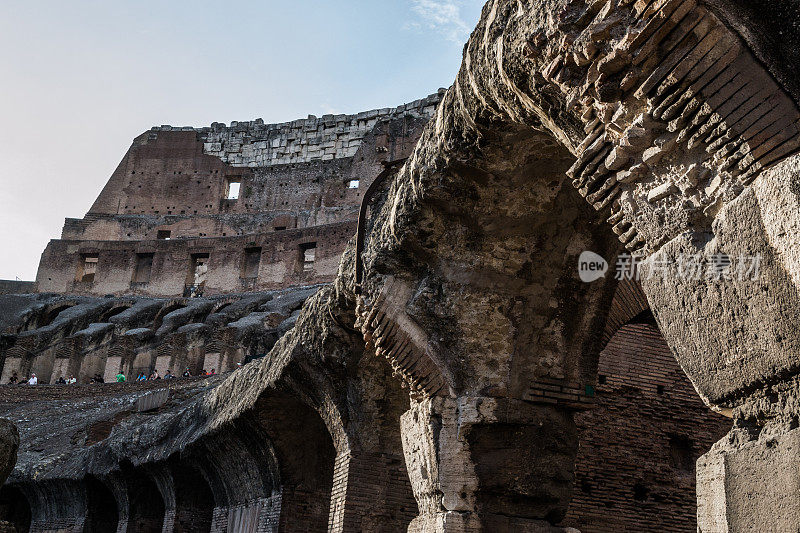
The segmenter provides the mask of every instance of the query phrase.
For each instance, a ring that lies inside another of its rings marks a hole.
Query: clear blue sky
[[[452,83],[460,63],[463,44],[477,21],[484,0],[444,0],[232,1],[4,0],[0,28],[0,118],[0,279],[34,279],[40,255],[49,239],[59,237],[64,218],[83,216],[137,134],[160,124],[203,126],[215,122],[261,118],[272,123],[328,113],[348,113],[393,106],[418,99]]]

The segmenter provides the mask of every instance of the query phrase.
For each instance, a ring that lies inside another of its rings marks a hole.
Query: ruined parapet
[[[233,122],[228,126],[218,123],[212,124],[210,128],[197,129],[204,142],[204,153],[218,157],[223,161],[234,166],[254,167],[302,163],[318,160],[329,160],[354,156],[361,145],[361,141],[379,122],[405,117],[432,117],[444,91],[395,108],[378,109],[351,115],[325,115],[319,118],[314,116],[281,124],[264,124],[263,120]],[[170,126],[162,126],[151,131],[173,131]]]

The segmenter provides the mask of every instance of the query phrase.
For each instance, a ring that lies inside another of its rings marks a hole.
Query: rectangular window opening
[[[239,198],[241,182],[239,179],[228,179],[226,189],[226,193],[225,198],[229,200],[235,200]]]
[[[136,262],[133,280],[134,283],[144,283],[149,282],[151,274],[153,259],[153,253],[145,253],[143,254],[136,254]]]
[[[191,260],[190,267],[187,278],[187,284],[189,285],[198,287],[204,285],[208,271],[209,255],[208,253],[200,253],[196,254],[191,254]]]
[[[171,236],[171,231],[169,230],[158,230],[157,235],[157,239],[160,240],[170,240]]]
[[[348,188],[353,189],[358,189],[360,184],[360,180],[356,179],[354,179],[347,182],[347,184]]]
[[[254,279],[258,277],[258,274],[262,251],[261,247],[253,247],[251,248],[246,248],[245,251],[242,266],[241,278],[246,279]]]
[[[98,261],[98,254],[85,254],[81,256],[81,261],[78,274],[78,280],[82,282],[90,283],[94,281],[97,269]]]
[[[316,254],[316,243],[309,243],[301,244],[300,248],[301,250],[301,258],[304,272],[312,271],[314,269],[314,265]]]

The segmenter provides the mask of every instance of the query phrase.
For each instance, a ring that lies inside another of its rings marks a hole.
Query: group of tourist
[[[31,373],[31,375],[27,378],[19,378],[17,371],[13,371],[9,379],[8,384],[15,385],[38,385],[38,379],[35,373]],[[77,382],[73,375],[68,378],[70,379],[65,379],[62,375],[56,383],[59,384],[73,384]]]
[[[17,371],[13,371],[9,379],[8,384],[31,385],[38,385],[38,379],[35,373],[31,373],[29,378],[20,379]],[[145,373],[140,373],[135,381],[141,381],[158,380],[162,379],[158,370],[154,370],[148,377]],[[55,383],[60,385],[77,383],[77,379],[72,375],[66,380],[62,374]],[[89,381],[89,383],[105,383],[105,379],[100,373],[96,373]],[[115,377],[115,381],[119,383],[128,381],[126,376],[121,370]],[[203,369],[197,376],[211,376],[216,375],[216,369],[212,368],[209,372]],[[163,379],[173,379],[177,377],[168,369]],[[182,377],[193,377],[193,375],[188,367],[182,374]]]
[[[140,373],[137,377],[135,381],[143,381],[158,380],[162,379],[157,369],[154,369],[152,373],[149,376],[144,373]],[[196,376],[211,376],[216,375],[216,369],[213,368],[209,371],[203,370]],[[164,375],[163,379],[167,380],[176,378],[177,376],[168,369]],[[193,375],[188,367],[182,374],[182,377],[193,377]],[[120,374],[117,377],[117,381],[125,381],[125,375]],[[122,380],[118,379],[122,376]]]

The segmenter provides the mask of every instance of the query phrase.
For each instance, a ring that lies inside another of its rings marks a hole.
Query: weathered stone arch
[[[35,321],[32,321],[30,329],[38,329],[50,325],[57,317],[61,312],[71,307],[73,307],[78,304],[75,302],[60,302],[60,303],[47,307],[36,317]]]
[[[84,485],[80,482],[75,480],[50,480],[39,483],[19,485],[31,506],[31,532],[78,532],[83,531],[86,514],[86,493]]]
[[[6,484],[0,488],[0,520],[6,521],[14,525],[19,533],[23,533],[29,531],[32,520],[32,514],[31,505],[25,493],[18,486]]]
[[[413,393],[411,408],[403,417],[405,457],[421,516],[411,524],[411,531],[448,530],[483,527],[502,531],[512,527],[541,527],[545,521],[558,522],[566,509],[572,488],[571,466],[578,443],[571,411],[588,404],[584,387],[593,383],[605,312],[614,290],[613,277],[590,284],[577,280],[578,257],[586,249],[609,257],[619,246],[610,229],[592,222],[593,212],[563,178],[571,157],[546,134],[505,122],[486,132],[477,147],[482,158],[447,153],[432,162],[416,162],[428,175],[416,175],[414,156],[399,173],[377,215],[366,244],[364,292],[360,303],[363,332],[409,384]],[[402,277],[388,273],[400,270],[393,265],[403,265]],[[515,457],[526,457],[522,463],[510,462]]]
[[[278,391],[268,390],[263,393],[253,407],[251,413],[244,415],[259,426],[274,448],[280,475],[280,489],[281,493],[279,531],[327,531],[328,518],[333,478],[335,455],[334,443],[323,420],[317,412],[293,395]]]
[[[98,478],[112,494],[116,505],[118,520],[116,530],[120,533],[128,531],[128,526],[130,518],[131,507],[128,492],[128,485],[127,481],[123,476],[121,470],[116,470],[107,474],[101,478]]]
[[[84,480],[86,488],[86,498],[87,502],[86,517],[83,531],[87,533],[103,533],[116,531],[120,522],[120,515],[118,507],[117,499],[111,488],[101,480],[93,476],[87,476]]]
[[[168,507],[161,488],[142,468],[135,468],[130,465],[123,465],[120,475],[125,481],[128,504],[128,516],[127,533],[160,533],[164,527],[166,512],[170,509],[174,510],[174,506]]]
[[[206,479],[195,465],[187,461],[173,461],[170,466],[173,488],[175,496],[175,513],[172,532],[185,533],[205,531],[210,531],[212,523],[213,513],[215,505],[213,492]]]
[[[278,527],[275,523],[276,513],[280,512],[280,480],[277,462],[271,445],[257,425],[244,420],[238,420],[206,437],[194,447],[189,456],[205,476],[214,495],[214,502],[212,531],[225,531],[230,530],[246,532]]]
[[[360,317],[365,336],[385,353],[420,398],[407,415],[407,456],[422,516],[413,527],[446,530],[482,525],[505,530],[535,519],[554,520],[569,501],[566,479],[571,461],[568,445],[557,451],[558,459],[543,451],[533,459],[556,462],[550,483],[556,492],[539,499],[552,504],[536,510],[534,487],[511,486],[518,498],[531,499],[530,511],[519,505],[520,519],[484,503],[496,490],[479,474],[485,467],[470,445],[469,427],[549,423],[569,440],[569,403],[580,403],[582,387],[592,382],[598,341],[580,333],[601,328],[613,288],[580,286],[574,274],[575,256],[587,248],[613,261],[617,250],[603,236],[612,229],[624,246],[643,261],[644,288],[665,337],[705,401],[719,410],[736,408],[756,426],[759,416],[777,416],[781,432],[792,428],[796,362],[797,296],[795,240],[797,199],[790,194],[800,142],[796,97],[774,81],[788,78],[770,50],[753,37],[736,35],[742,20],[737,3],[678,0],[585,2],[581,0],[534,2],[494,0],[486,4],[482,18],[465,49],[463,66],[412,156],[394,178],[367,231]],[[523,273],[525,243],[553,243],[546,227],[529,224],[521,230],[510,224],[481,233],[482,202],[491,207],[489,194],[480,194],[483,182],[497,195],[491,215],[521,203],[530,212],[549,207],[547,223],[569,222],[562,233],[575,242],[561,258],[546,255],[547,246],[534,249],[543,266],[529,285],[536,290],[533,305],[551,305],[556,319],[544,320],[527,309],[521,321],[500,305],[511,276]],[[651,276],[663,254],[672,262],[681,254],[697,254],[705,267],[718,254],[742,254],[759,251],[766,260],[765,278],[724,284]],[[554,192],[570,188],[585,198],[595,214],[575,205],[578,215],[552,201]],[[526,206],[524,194],[509,195],[507,185],[525,178],[533,195]],[[708,503],[717,522],[736,523],[718,499]],[[392,321],[382,307],[387,295],[394,296],[393,309],[410,317]],[[564,274],[562,287],[545,276],[548,268]],[[414,480],[414,468],[426,473],[441,465],[435,476]],[[755,506],[758,514],[769,518],[777,509]],[[515,338],[526,339],[519,353],[512,348]],[[769,321],[747,310],[751,306],[769,315]],[[566,162],[550,174],[545,163]],[[547,403],[548,395],[554,407],[531,407],[530,402]],[[499,441],[482,449],[510,447]],[[797,513],[782,511],[789,523]],[[800,509],[796,495],[790,509]],[[572,298],[559,293],[566,286]]]
[[[103,313],[100,316],[97,321],[101,323],[109,322],[111,318],[120,314],[129,309],[133,306],[133,302],[129,303],[122,303],[118,305],[113,306]]]
[[[182,300],[178,300],[176,301],[172,301],[164,305],[159,311],[154,318],[150,327],[154,331],[158,331],[162,324],[164,317],[170,313],[186,307],[186,303]]]

